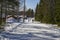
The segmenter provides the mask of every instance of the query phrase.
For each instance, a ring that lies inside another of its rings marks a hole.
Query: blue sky
[[[37,3],[39,3],[39,0],[26,0],[26,8],[29,9],[29,8],[34,9],[36,8]]]

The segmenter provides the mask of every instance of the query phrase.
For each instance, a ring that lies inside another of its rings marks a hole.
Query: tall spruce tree
[[[37,21],[41,21],[39,19],[39,5],[37,4],[35,12],[35,18]]]
[[[26,12],[26,16],[29,17],[33,17],[34,16],[34,12],[33,9],[29,8]]]
[[[55,0],[55,19],[56,25],[57,23],[60,27],[60,0]]]
[[[59,12],[57,13],[55,12],[60,10],[54,7],[57,6],[57,1],[53,0],[40,0],[40,3],[37,5],[35,14],[35,18],[37,21],[41,21],[41,22],[54,24],[59,22],[60,24],[59,20],[60,20],[59,14],[60,16]],[[56,5],[55,3],[56,1]],[[60,2],[60,1],[59,0],[59,2]],[[59,4],[59,3],[58,2],[58,4]],[[58,6],[58,8],[59,8],[59,7]],[[58,17],[58,18],[57,19],[57,17]]]

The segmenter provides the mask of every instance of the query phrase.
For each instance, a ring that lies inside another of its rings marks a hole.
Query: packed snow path
[[[60,40],[60,30],[58,29],[56,29],[52,27],[48,27],[44,26],[46,27],[42,26],[42,24],[38,24],[30,23],[26,24],[28,23],[21,23],[23,24],[19,23],[11,23],[13,24],[8,24],[12,26],[9,27],[14,26],[13,25],[15,26],[11,28],[9,28],[9,31],[8,29],[4,32],[1,33],[1,38],[0,39],[3,40]],[[43,23],[43,25],[44,25],[44,24]],[[36,25],[36,26],[35,27],[35,25]],[[41,26],[40,27],[40,25],[41,25]]]
[[[57,28],[52,27],[52,25],[43,24],[39,23],[30,23],[32,22],[28,23],[24,22],[26,23],[21,23],[15,22],[17,23],[10,23],[6,25],[5,30],[4,32],[0,33],[0,40],[60,40],[60,29],[55,29]]]

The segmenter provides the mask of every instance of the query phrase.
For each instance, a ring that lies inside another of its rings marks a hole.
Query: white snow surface
[[[6,33],[3,32],[2,35],[4,35],[7,36],[7,38],[4,38],[5,40],[21,40],[20,38],[22,37],[22,40],[26,39],[25,40],[29,40],[30,39],[30,40],[60,40],[60,29],[57,29],[52,26],[56,26],[51,24],[43,24],[43,23],[39,23],[39,22],[32,22],[32,19],[31,20],[29,19],[29,22],[27,18],[24,23],[16,22],[15,21],[12,21],[12,23],[11,24],[7,24],[5,27],[5,32],[10,33],[7,35]],[[10,20],[12,20],[12,18],[7,20],[7,21],[10,22]],[[16,37],[17,39],[10,39],[12,37],[13,38]],[[12,35],[12,34],[15,34],[15,35]],[[23,35],[23,36],[20,35]],[[29,33],[31,33],[29,34]],[[17,35],[19,35],[17,36]],[[26,35],[28,35],[26,36]],[[8,26],[7,25],[8,25]],[[29,36],[28,36],[29,35]],[[31,36],[32,35],[32,36]],[[3,36],[2,36],[3,37]],[[21,36],[21,37],[20,37]]]
[[[6,19],[6,22],[15,22],[18,21],[13,18],[14,17],[9,17],[11,18]]]

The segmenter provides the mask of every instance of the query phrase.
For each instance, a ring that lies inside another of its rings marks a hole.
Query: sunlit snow
[[[11,17],[12,18],[8,18],[6,22],[9,24],[6,24],[4,30],[5,28],[5,31],[1,33],[0,38],[0,40],[60,40],[60,29],[55,28],[53,27],[58,25],[46,24],[34,21],[33,23],[32,18],[26,19],[25,20],[24,24],[22,21],[21,23],[21,19],[18,23],[17,20]]]

